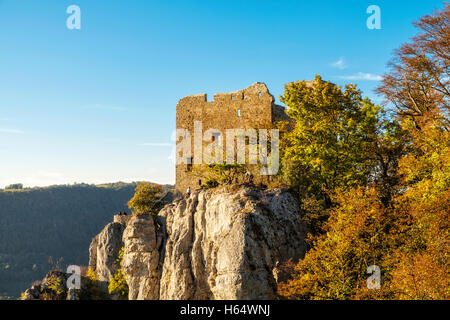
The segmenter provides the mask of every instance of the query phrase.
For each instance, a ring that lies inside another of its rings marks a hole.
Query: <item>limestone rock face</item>
[[[89,267],[96,272],[99,281],[106,282],[110,280],[110,278],[114,276],[120,267],[117,262],[119,251],[124,245],[122,240],[122,236],[125,228],[124,224],[116,222],[111,222],[92,240],[89,250],[90,256]]]
[[[138,215],[132,217],[128,222],[125,230],[123,234],[124,248],[124,254],[122,263],[122,267],[129,289],[129,300],[155,300],[159,298],[159,274],[158,270],[159,260],[159,256],[155,226],[153,219],[150,215]]]
[[[129,286],[129,299],[270,299],[275,297],[276,283],[274,276],[277,263],[291,258],[295,260],[303,257],[306,247],[304,240],[307,231],[300,219],[302,214],[295,197],[288,192],[280,190],[266,191],[253,188],[244,188],[236,186],[228,189],[197,191],[186,199],[177,200],[163,208],[155,220],[149,216],[134,216],[128,223],[122,239],[126,248],[122,267]]]

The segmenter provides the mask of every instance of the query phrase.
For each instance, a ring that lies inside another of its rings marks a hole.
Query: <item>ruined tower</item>
[[[191,149],[194,154],[194,122],[201,121],[203,133],[209,129],[216,129],[224,132],[228,129],[272,129],[275,122],[289,119],[284,112],[284,107],[274,104],[274,98],[269,92],[265,84],[258,82],[245,89],[229,93],[218,93],[214,95],[214,100],[208,103],[206,94],[193,95],[183,98],[178,102],[176,110],[176,129],[187,129],[190,134],[192,145]],[[201,179],[191,174],[193,164],[188,162],[176,165],[176,189],[184,194],[189,186],[193,190],[200,187],[202,183]],[[225,136],[216,137],[222,140],[221,143],[225,147]]]

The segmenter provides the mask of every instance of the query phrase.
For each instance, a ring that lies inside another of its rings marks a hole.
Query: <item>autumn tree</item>
[[[448,132],[447,137],[435,136],[435,152],[430,152],[419,158],[412,156],[405,157],[400,161],[399,170],[403,175],[403,184],[421,177],[420,181],[410,185],[406,192],[395,197],[392,205],[387,207],[383,204],[376,188],[357,188],[344,192],[338,191],[333,194],[333,201],[338,205],[328,210],[329,218],[323,226],[325,233],[309,237],[313,247],[297,265],[291,279],[284,283],[279,284],[278,293],[283,297],[289,299],[450,299],[450,275],[448,271],[450,267],[448,255],[450,251],[450,158]],[[368,290],[366,283],[368,276],[366,268],[372,264],[381,268],[381,290]],[[429,165],[433,162],[438,165]]]
[[[393,226],[393,219],[392,212],[382,204],[375,188],[359,188],[346,192],[336,192],[332,199],[339,205],[329,210],[329,218],[323,227],[326,232],[321,235],[311,238],[313,245],[304,258],[298,262],[291,280],[279,285],[278,292],[281,296],[287,299],[349,299],[354,297],[360,288],[366,287],[367,268],[372,265],[377,265],[386,270],[383,258],[386,252],[389,252],[392,242],[390,238],[385,236],[387,231]]]
[[[441,12],[437,11],[433,14],[424,16],[415,24],[421,31],[410,42],[403,45],[396,51],[394,57],[389,64],[390,72],[383,76],[382,84],[377,91],[385,96],[386,100],[395,106],[401,119],[408,118],[413,121],[417,128],[421,128],[428,120],[440,119],[443,126],[448,130],[449,126],[450,66],[450,5],[446,4]]]
[[[344,90],[340,87],[330,82],[324,81],[320,76],[316,76],[315,80],[310,82],[304,81],[290,83],[286,85],[284,95],[279,99],[288,106],[287,113],[295,122],[295,127],[291,132],[285,135],[286,145],[283,155],[284,163],[294,163],[296,168],[286,167],[286,175],[292,179],[300,179],[299,187],[304,187],[316,194],[320,193],[325,190],[332,190],[338,187],[347,187],[366,183],[369,167],[361,152],[365,148],[365,144],[370,143],[376,133],[377,116],[380,110],[367,99],[363,99],[361,91],[357,90],[355,85],[347,85]]]
[[[136,188],[135,194],[132,199],[128,203],[128,207],[133,210],[134,214],[149,214],[156,215],[158,212],[159,204],[162,194],[162,186],[150,183],[151,182],[141,182]]]
[[[374,166],[372,169],[368,178],[369,185],[375,187],[378,193],[378,196],[385,207],[391,206],[395,197],[401,192],[402,188],[401,181],[401,177],[399,173],[399,163],[401,158],[411,152],[411,137],[408,131],[404,129],[396,119],[390,119],[384,115],[382,120],[377,124],[377,133],[371,143],[366,144],[367,150],[361,150]],[[382,114],[386,115],[383,109]]]
[[[294,128],[282,136],[282,170],[286,183],[298,192],[301,198],[303,209],[307,212],[306,219],[316,233],[327,217],[325,209],[331,206],[331,196],[335,189],[348,190],[354,187],[372,184],[380,186],[386,204],[391,197],[392,190],[391,186],[396,184],[396,173],[398,160],[403,153],[403,133],[397,122],[387,119],[382,108],[373,104],[368,98],[363,98],[362,93],[355,85],[350,84],[343,88],[316,76],[315,81],[302,81],[286,84],[284,94],[280,99],[288,106],[287,113],[295,122]]]
[[[410,43],[404,44],[395,54],[390,73],[386,75],[378,91],[384,94],[387,100],[396,106],[403,127],[408,130],[412,138],[412,151],[401,159],[399,169],[403,178],[402,182],[406,192],[396,200],[396,213],[407,217],[403,234],[403,244],[396,249],[392,255],[397,263],[392,273],[392,288],[399,299],[450,299],[450,275],[449,271],[450,233],[449,229],[450,213],[450,146],[449,117],[450,77],[449,73],[450,57],[450,5],[446,4],[442,11],[424,16],[415,24],[420,30]]]
[[[401,245],[393,252],[392,257],[398,261],[392,275],[392,288],[400,299],[450,299],[450,261],[449,257],[450,247],[450,133],[438,124],[431,124],[442,120],[435,119],[422,126],[419,134],[415,135],[413,152],[401,159],[399,169],[403,177],[403,183],[407,191],[397,199],[395,206],[397,215],[406,217]]]

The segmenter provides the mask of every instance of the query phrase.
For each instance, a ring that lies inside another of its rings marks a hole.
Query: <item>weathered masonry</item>
[[[230,93],[218,93],[214,95],[214,101],[208,102],[206,94],[193,95],[183,98],[178,102],[176,112],[176,129],[187,129],[193,138],[194,134],[194,122],[201,121],[203,132],[209,129],[215,129],[220,130],[223,134],[228,129],[272,129],[275,122],[280,121],[285,121],[289,119],[284,111],[284,107],[274,104],[274,98],[269,92],[265,84],[258,82],[245,89]],[[202,183],[201,179],[191,174],[192,164],[178,164],[176,167],[176,187],[180,192],[185,193],[188,187],[194,190],[200,187]],[[217,137],[224,140],[220,142],[224,148],[225,144],[225,136]],[[194,149],[194,142],[192,138],[192,152]],[[207,144],[211,142],[204,142],[202,143]]]

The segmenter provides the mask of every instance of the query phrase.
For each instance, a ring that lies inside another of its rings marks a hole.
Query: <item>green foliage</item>
[[[311,83],[305,81],[290,83],[285,86],[285,92],[281,99],[288,107],[287,112],[296,122],[293,130],[284,132],[281,140],[282,172],[284,182],[298,193],[307,213],[305,219],[316,234],[328,217],[326,210],[333,205],[331,198],[336,190],[346,191],[359,186],[369,186],[374,184],[381,190],[380,197],[385,205],[389,204],[394,187],[397,183],[397,174],[398,160],[404,153],[406,136],[396,121],[386,119],[383,109],[375,105],[367,98],[363,98],[361,91],[351,84],[344,89],[330,82],[325,81],[318,75]]]
[[[348,188],[359,185],[365,185],[373,164],[368,160],[364,151],[368,150],[368,146],[376,140],[378,123],[381,109],[373,104],[369,99],[363,99],[361,91],[356,89],[356,85],[347,85],[344,90],[334,84],[322,80],[321,76],[317,76],[313,82],[294,82],[286,85],[284,95],[280,98],[288,107],[287,112],[289,116],[295,120],[295,126],[293,130],[285,135],[283,158],[285,165],[285,175],[289,183],[314,194],[318,194],[338,188]]]
[[[200,187],[200,189],[205,190],[215,188],[219,186],[219,182],[216,180],[212,178],[207,178],[206,182],[203,183]]]
[[[136,188],[135,193],[132,199],[128,203],[128,207],[133,210],[134,214],[146,214],[157,215],[159,206],[159,203],[162,196],[162,186],[150,183],[151,182],[141,182]]]
[[[120,267],[117,272],[110,280],[110,282],[108,288],[109,293],[113,295],[117,295],[119,298],[124,300],[128,299],[128,294],[129,290],[125,277],[122,267],[122,264],[124,252],[124,248],[122,248],[119,253],[119,258],[118,256],[117,262],[120,266]]]
[[[196,176],[202,179],[203,183],[200,187],[202,189],[208,189],[217,187],[220,185],[228,185],[240,183],[242,179],[243,174],[246,172],[247,168],[245,165],[237,164],[212,164],[208,165],[203,165],[195,166],[191,174]]]
[[[220,185],[229,185],[234,183],[238,183],[239,180],[246,171],[246,166],[241,164],[213,164],[207,166],[206,171],[210,178],[211,179],[217,182],[215,186]]]

